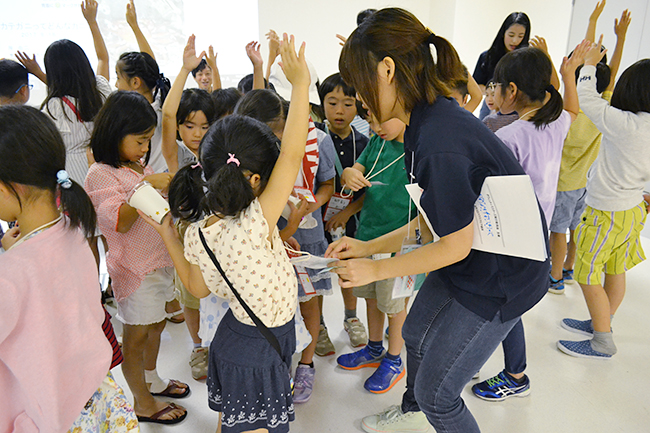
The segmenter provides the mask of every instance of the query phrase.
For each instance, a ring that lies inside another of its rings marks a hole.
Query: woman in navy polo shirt
[[[415,223],[404,227],[377,239],[366,242],[345,238],[331,245],[328,254],[343,260],[337,263],[341,287],[353,287],[388,278],[430,272],[408,315],[403,331],[407,349],[407,388],[400,406],[394,406],[379,414],[363,418],[362,427],[368,432],[427,431],[429,422],[437,431],[470,433],[479,431],[478,425],[460,397],[461,391],[490,356],[521,316],[541,299],[547,290],[549,262],[541,262],[472,250],[474,206],[486,176],[525,174],[510,150],[476,118],[449,99],[449,85],[461,77],[462,69],[457,53],[448,41],[433,34],[409,12],[394,7],[378,11],[361,24],[350,36],[342,51],[339,67],[345,81],[356,88],[365,105],[382,122],[397,117],[408,125],[405,138],[406,167],[423,190],[421,204],[440,239],[434,243],[425,223],[421,223],[423,246],[410,253],[379,261],[364,259],[374,254],[400,251],[404,238],[414,236]],[[437,64],[433,59],[431,49],[436,49]]]

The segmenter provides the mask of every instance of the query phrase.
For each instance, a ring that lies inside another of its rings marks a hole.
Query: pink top
[[[102,330],[104,314],[101,304],[96,263],[86,241],[78,230],[71,230],[63,219],[50,228],[18,245],[0,256],[0,362],[0,432],[65,432],[80,414],[86,403],[98,388],[107,374],[111,363],[112,349]]]
[[[120,207],[125,204],[132,190],[145,176],[155,174],[149,166],[144,167],[144,174],[140,174],[130,168],[124,167],[117,168],[101,163],[94,163],[89,169],[85,184],[85,188],[95,207],[98,218],[98,224],[109,245],[109,253],[107,257],[107,267],[112,279],[112,286],[116,300],[119,301],[126,298],[136,291],[147,274],[157,269],[174,265],[161,238],[154,228],[140,218],[138,218],[127,233],[117,233],[117,227]]]
[[[526,173],[530,176],[536,194],[545,216],[547,224],[549,226],[554,211],[563,145],[571,124],[571,117],[569,113],[563,110],[559,118],[538,130],[532,122],[525,120],[518,120],[498,130],[496,134],[514,154]]]

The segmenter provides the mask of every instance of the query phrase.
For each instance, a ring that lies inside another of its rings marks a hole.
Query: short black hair
[[[21,86],[28,84],[28,73],[25,67],[21,64],[15,61],[7,59],[0,59],[0,97],[12,98]]]
[[[351,97],[356,99],[356,92],[355,88],[349,85],[342,79],[341,74],[337,72],[337,73],[331,75],[324,80],[318,87],[318,92],[321,103],[321,106],[324,106],[324,101],[327,94],[335,91],[337,87],[340,87],[345,96]]]
[[[358,26],[368,17],[378,11],[375,9],[369,8],[371,9],[366,9],[359,12],[356,19],[357,25]]]
[[[643,112],[650,113],[650,59],[642,59],[629,66],[622,74],[618,80],[614,89],[611,101],[611,106],[625,111],[629,111],[635,113]]]
[[[253,74],[248,74],[239,81],[237,88],[242,94],[246,94],[252,90],[254,78]],[[274,85],[268,83],[267,79],[264,79],[265,88],[275,91]]]
[[[215,120],[219,119],[233,113],[237,103],[242,96],[242,93],[236,88],[232,87],[230,88],[214,90],[211,94],[215,109]]]
[[[245,116],[251,117],[268,125],[285,119],[287,112],[285,111],[284,100],[274,91],[266,89],[255,89],[243,95],[236,105],[234,113]]]
[[[125,136],[129,135],[146,133],[157,126],[157,116],[151,105],[143,95],[132,91],[119,91],[111,94],[96,117],[90,143],[95,161],[117,168],[121,167],[119,152],[119,146]],[[151,150],[150,145],[145,161],[148,162]]]
[[[192,76],[195,78],[197,73],[203,70],[204,69],[209,68],[205,59],[201,59],[200,63],[199,64],[196,68],[191,71]]]
[[[202,89],[192,88],[183,90],[176,116],[177,122],[179,125],[185,122],[192,112],[202,111],[211,125],[215,118],[215,108],[213,100],[210,93]]]

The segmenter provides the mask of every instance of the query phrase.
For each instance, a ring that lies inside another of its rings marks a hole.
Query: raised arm
[[[175,173],[179,170],[178,163],[178,146],[176,141],[177,121],[176,117],[183,91],[187,78],[191,71],[197,67],[205,53],[203,52],[197,56],[195,46],[195,36],[191,35],[189,38],[183,53],[183,65],[172,86],[165,100],[162,110],[163,114],[162,129],[162,154],[165,159],[170,173]]]
[[[557,89],[555,90],[560,90],[560,81],[556,69],[553,64],[553,62],[549,54],[547,44],[544,38],[536,35],[535,37],[530,40],[530,46],[542,50],[547,56],[551,62],[552,66],[551,85]]]
[[[41,68],[35,58],[35,54],[30,58],[25,52],[17,51],[15,55],[17,60],[27,69],[27,71],[36,77],[45,84],[47,85],[47,78],[45,72]]]
[[[482,101],[483,96],[483,92],[471,74],[468,74],[468,82],[467,86],[470,97],[470,99],[464,107],[468,111],[472,114]]]
[[[266,71],[265,78],[268,82],[270,75],[271,68],[280,52],[279,53],[280,42],[279,38],[277,34],[274,30],[270,30],[266,35],[269,42],[269,54]]]
[[[206,62],[212,71],[212,90],[222,89],[222,85],[219,71],[217,65],[217,53],[215,53],[212,45],[209,46],[208,54],[206,57]]]
[[[263,68],[263,61],[260,50],[260,44],[256,41],[251,41],[246,46],[246,52],[248,57],[253,65],[254,70],[253,75],[253,84],[252,89],[264,89],[265,87],[264,83]]]
[[[583,40],[574,50],[570,57],[564,57],[562,63],[560,70],[564,85],[564,94],[563,101],[565,110],[570,113],[572,122],[576,119],[580,109],[575,78],[575,70],[583,63],[585,55],[591,46],[591,42],[587,40]]]
[[[107,49],[96,19],[98,4],[96,0],[84,0],[81,4],[82,13],[88,24],[92,35],[95,49],[98,60],[97,69],[97,75],[100,75],[110,81],[110,73],[109,54]]]
[[[155,61],[155,56],[153,51],[147,40],[141,30],[138,23],[137,18],[136,9],[134,4],[134,0],[129,0],[129,3],[127,3],[126,12],[126,18],[127,22],[131,28],[136,38],[138,45],[140,51],[148,53]]]
[[[610,63],[609,65],[611,73],[610,78],[610,82],[606,90],[611,91],[613,90],[616,82],[616,77],[620,66],[627,30],[631,21],[631,14],[627,9],[622,12],[620,20],[616,19],[614,29],[617,39],[616,45],[613,53],[610,59]]]
[[[596,32],[597,22],[606,4],[606,0],[600,0],[596,5],[594,10],[591,14],[589,18],[589,22],[586,34],[585,39],[593,43],[595,42],[595,36]]]
[[[305,151],[308,129],[309,110],[308,91],[310,83],[310,77],[305,58],[305,43],[302,44],[297,55],[295,49],[294,37],[289,38],[285,33],[280,49],[282,58],[281,66],[288,80],[292,84],[291,101],[282,140],[280,154],[265,189],[259,198],[261,206],[269,227],[275,227],[294,185]]]

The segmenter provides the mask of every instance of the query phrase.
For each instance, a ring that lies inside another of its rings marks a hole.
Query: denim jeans
[[[484,98],[479,114],[479,119],[482,120],[489,115],[491,111],[487,105],[485,100]]]
[[[519,320],[505,338],[502,343],[505,363],[505,370],[509,373],[516,374],[523,373],[526,368],[526,349],[523,322]]]
[[[447,288],[434,274],[430,274],[417,296],[404,324],[403,331],[407,352],[407,390],[403,396],[402,407],[403,412],[422,410],[437,433],[471,433],[480,432],[478,425],[460,396],[463,389],[473,376],[484,364],[518,321],[518,317],[502,324],[499,313],[491,320],[487,320],[468,310],[451,297]]]

